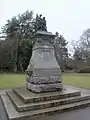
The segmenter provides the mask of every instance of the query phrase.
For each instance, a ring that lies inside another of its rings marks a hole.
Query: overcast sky
[[[48,31],[55,33],[57,30],[61,34],[69,41],[74,40],[78,40],[80,35],[81,35],[84,29],[90,28],[90,0],[0,0],[0,27],[4,25],[7,19],[9,19],[13,16],[16,16],[17,14],[25,12],[28,8],[28,10],[34,10],[32,11],[36,14],[37,13],[42,14],[46,17],[47,23]]]

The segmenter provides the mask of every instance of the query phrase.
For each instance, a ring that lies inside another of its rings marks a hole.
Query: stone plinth
[[[26,87],[21,87],[23,88],[17,88],[12,90],[8,90],[7,92],[4,91],[1,95],[1,99],[3,103],[6,113],[8,120],[32,120],[30,119],[41,117],[45,115],[51,115],[55,113],[61,113],[67,111],[81,108],[85,107],[90,106],[90,95],[82,93],[76,90],[68,88],[65,87],[62,91],[51,92],[41,93],[36,94],[31,91],[27,90]]]
[[[55,36],[51,33],[47,32],[39,32],[41,31],[38,32],[34,35],[35,43],[33,47],[33,51],[31,59],[29,64],[27,70],[26,70],[28,75],[27,76],[27,83],[26,85],[27,89],[28,89],[34,92],[40,92],[53,91],[62,90],[63,86],[62,83],[62,79],[61,74],[60,67],[57,62],[55,57],[53,44]]]

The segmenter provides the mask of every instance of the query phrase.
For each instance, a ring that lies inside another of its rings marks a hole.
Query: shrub
[[[76,70],[76,72],[81,73],[90,73],[90,66],[84,66],[84,67]]]

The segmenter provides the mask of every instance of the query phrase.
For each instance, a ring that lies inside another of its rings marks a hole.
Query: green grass
[[[20,74],[0,74],[0,88],[12,88],[22,86],[25,84],[26,75]]]
[[[24,74],[0,74],[0,88],[11,88],[24,86],[26,81],[26,75]],[[84,75],[82,74],[78,74],[80,75],[76,74],[75,75],[73,74],[68,74],[70,75],[66,74],[68,75],[63,75],[63,83],[68,85],[72,85],[77,87],[90,88],[90,75],[86,74]]]
[[[72,85],[78,87],[86,88],[90,88],[90,75],[74,75],[70,74],[72,75],[63,75],[63,83],[68,85]]]

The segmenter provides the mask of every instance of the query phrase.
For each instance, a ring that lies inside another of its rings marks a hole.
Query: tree
[[[32,55],[32,47],[33,47],[31,42],[30,39],[25,40],[25,38],[20,45],[19,50],[19,66],[18,66],[21,70],[19,71],[25,71],[26,70],[29,63],[29,61]]]
[[[23,53],[23,52],[21,51],[26,50],[27,51],[27,49],[24,49],[24,48],[22,49],[21,45],[23,45],[24,44],[24,46],[22,47],[26,47],[25,45],[27,45],[27,47],[31,47],[30,48],[29,50],[28,48],[28,52],[30,53],[27,57],[30,58],[31,51],[32,38],[31,40],[30,37],[32,36],[33,30],[32,19],[33,21],[33,13],[32,11],[28,12],[30,11],[26,11],[26,12],[20,15],[20,14],[17,16],[10,19],[12,20],[7,20],[7,24],[5,24],[5,25],[2,29],[2,35],[5,36],[5,44],[3,44],[3,46],[6,45],[6,48],[8,52],[8,48],[9,46],[10,50],[8,54],[7,53],[7,57],[9,53],[11,57],[11,58],[13,61],[12,63],[11,61],[13,68],[13,70],[16,71],[22,70],[27,67],[22,68],[22,66],[25,66],[22,59],[22,56],[25,58],[26,55],[27,55],[27,54],[28,53],[24,51],[24,54]],[[3,49],[1,54],[3,55],[4,51],[4,49]],[[25,39],[26,40],[26,44],[25,43]],[[25,56],[23,56],[24,55],[25,55]]]
[[[73,63],[76,68],[77,69],[84,68],[82,67],[89,66],[90,58],[90,29],[88,29],[82,32],[84,33],[81,35],[79,40],[75,42],[76,41],[72,41],[72,44],[74,52],[73,56],[74,60]]]
[[[8,37],[9,38],[13,38],[11,37],[17,36],[19,40],[19,38],[20,36],[22,40],[22,38],[27,38],[31,36],[32,32],[32,22],[31,22],[33,18],[33,13],[31,10],[29,13],[28,9],[26,12],[20,15],[20,14],[16,17],[12,17],[11,20],[7,20],[7,24],[4,24],[6,25],[2,28],[2,32],[5,36],[6,33],[6,39]]]
[[[90,29],[86,29],[88,30],[83,31],[83,33],[80,37],[80,39],[81,40],[77,41],[77,43],[73,45],[74,47],[73,46],[74,50],[74,58],[77,59],[81,59],[88,60],[86,59],[90,58]]]
[[[1,43],[0,46],[0,67],[1,69],[5,69],[6,70],[7,68],[8,71],[12,69],[13,69],[14,65],[14,58],[15,60],[14,55],[14,50],[13,45],[14,47],[14,41],[6,40],[4,42],[4,40],[0,42]],[[13,53],[12,51],[13,49]]]
[[[61,34],[60,37],[58,32],[56,32],[56,37],[57,35],[56,40],[54,46],[55,50],[55,54],[57,61],[61,68],[65,68],[66,64],[67,66],[68,54],[68,50],[66,46],[67,46],[68,42],[66,42],[66,40]]]

